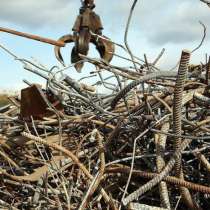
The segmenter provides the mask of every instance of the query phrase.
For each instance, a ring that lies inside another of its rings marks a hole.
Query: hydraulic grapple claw
[[[71,53],[71,63],[74,63],[77,71],[80,72],[84,64],[79,54],[87,55],[89,50],[89,44],[92,43],[96,46],[101,58],[108,62],[112,61],[114,50],[115,50],[114,45],[108,38],[102,35],[103,26],[102,26],[100,18],[93,10],[95,5],[93,0],[84,0],[80,9],[80,15],[78,15],[73,28],[74,35],[65,35],[58,40],[65,43],[70,43],[74,42],[74,46]],[[55,55],[58,61],[64,65],[64,61],[60,51],[61,47],[55,46]],[[91,35],[95,33],[97,35]]]

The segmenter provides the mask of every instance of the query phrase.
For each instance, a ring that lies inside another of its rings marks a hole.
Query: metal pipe
[[[0,27],[0,31],[3,32],[4,32],[18,36],[19,36],[30,39],[38,41],[49,44],[61,47],[64,47],[65,45],[65,43],[61,41],[57,41],[52,39],[42,37],[35,35],[30,34],[21,32],[14,30],[6,28]]]

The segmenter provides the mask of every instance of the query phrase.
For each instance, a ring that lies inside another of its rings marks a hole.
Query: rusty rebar
[[[167,136],[163,134],[159,134],[161,135],[157,135],[156,149],[157,153],[156,163],[157,165],[157,172],[159,173],[164,169],[165,165],[164,155],[166,144],[166,142]],[[170,203],[168,190],[167,186],[165,182],[160,182],[159,186],[160,196],[162,207],[169,209],[171,209]],[[170,125],[167,121],[166,123],[164,123],[161,129],[161,131],[166,132],[168,132],[170,127]]]
[[[173,115],[173,127],[174,133],[179,137],[182,133],[182,100],[183,90],[187,74],[189,62],[190,60],[190,52],[186,50],[183,50],[182,53],[179,66],[174,93]],[[191,195],[188,189],[181,187],[180,190],[182,196],[187,206],[192,209],[199,209],[193,200]],[[180,177],[184,179],[184,175],[183,173],[181,161],[182,161],[182,157],[180,156],[176,161],[175,171],[177,177]],[[181,143],[181,138],[175,137],[175,141],[174,146],[175,144],[175,150],[176,150],[180,149]]]
[[[163,180],[170,184],[172,184],[181,187],[185,187],[196,192],[200,192],[206,194],[210,194],[210,187],[189,182],[179,178],[171,176],[168,176],[163,179]],[[131,169],[127,166],[115,165],[117,166],[110,166],[110,167],[106,169],[105,173],[123,173],[128,174],[130,170]],[[159,175],[157,174],[159,173],[154,173],[137,170],[133,170],[133,173],[134,177],[139,177],[137,176],[147,179],[152,179]]]
[[[167,164],[162,172],[150,181],[141,187],[140,188],[129,195],[122,201],[125,206],[129,203],[135,200],[143,194],[161,182],[170,172],[174,166],[176,162],[176,161],[179,157],[180,159],[181,153],[191,142],[191,140],[185,140],[181,145],[181,147],[177,150],[175,152],[170,160]]]

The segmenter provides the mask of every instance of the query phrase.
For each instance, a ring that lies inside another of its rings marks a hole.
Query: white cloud
[[[207,30],[210,23],[210,12],[209,8],[202,4],[198,1],[190,1],[184,0],[186,1],[179,2],[173,5],[174,6],[169,8],[164,17],[160,12],[159,17],[154,23],[153,27],[151,27],[149,33],[148,30],[144,30],[145,36],[152,42],[158,45],[169,43],[176,43],[193,42],[201,39],[203,31],[202,27],[200,26],[198,22],[201,21],[207,26]],[[151,19],[147,21],[151,24]],[[143,29],[148,29],[148,26]]]
[[[28,26],[26,27],[40,28],[44,26],[54,27],[54,28],[58,27],[59,28],[64,26],[68,26],[69,22],[69,17],[76,15],[77,11],[74,9],[78,7],[78,2],[73,0],[45,0],[41,1],[33,0],[1,0],[0,14],[0,18],[1,22],[5,21],[6,22],[10,22],[14,24],[23,25]]]

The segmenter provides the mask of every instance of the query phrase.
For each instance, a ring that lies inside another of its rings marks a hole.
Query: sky
[[[199,43],[203,34],[203,29],[199,23],[200,20],[205,24],[207,31],[206,39],[201,48],[192,55],[191,63],[205,62],[205,57],[206,53],[210,56],[210,8],[206,5],[198,0],[176,0],[172,1],[166,0],[138,0],[129,29],[128,40],[130,47],[135,55],[143,59],[144,54],[148,56],[148,60],[152,62],[163,48],[167,49],[158,66],[162,69],[167,70],[176,65],[180,57],[182,49],[193,50]],[[0,5],[0,27],[4,27],[45,37],[51,38],[56,40],[63,35],[70,33],[75,19],[78,14],[80,5],[80,0],[46,0],[42,1],[32,0],[1,0]],[[104,27],[103,34],[109,37],[115,42],[124,44],[124,34],[127,20],[133,0],[95,0],[96,5],[95,12],[101,16],[102,22]],[[0,44],[8,48],[16,55],[20,58],[33,59],[49,68],[55,65],[60,65],[55,58],[53,46],[0,32]],[[0,49],[0,89],[18,90],[26,86],[21,80],[26,79],[31,82],[38,82],[42,83],[45,82],[35,75],[24,70],[22,64]],[[89,74],[91,67],[86,67],[81,75],[72,68],[65,73],[76,79]],[[70,59],[71,45],[62,50],[66,64],[70,63]],[[129,66],[123,61],[116,58],[111,63],[123,66]],[[98,57],[93,48],[91,48],[90,56]],[[118,54],[124,54],[120,49],[116,49]]]

